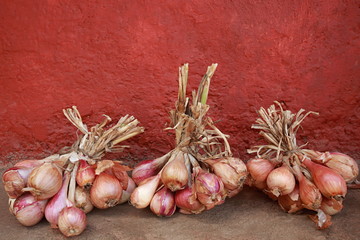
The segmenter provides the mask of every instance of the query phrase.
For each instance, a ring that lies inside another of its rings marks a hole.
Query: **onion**
[[[223,183],[225,188],[228,190],[233,190],[241,188],[247,176],[247,170],[246,166],[240,159],[231,157],[227,157],[229,158],[218,159],[214,160],[213,159],[205,160],[205,162],[209,164],[216,175],[221,179]]]
[[[47,202],[47,200],[36,200],[34,196],[29,193],[24,193],[24,194],[15,200],[14,204],[10,210],[14,214],[16,218],[22,225],[27,226],[32,226],[40,222],[44,215],[45,206]]]
[[[299,190],[300,198],[302,202],[304,207],[311,210],[318,210],[320,207],[322,199],[322,196],[318,188],[308,179],[301,173],[300,167],[297,165],[293,167],[294,171],[299,182]]]
[[[75,236],[80,234],[85,230],[86,226],[86,215],[84,212],[77,208],[72,206],[73,207],[67,207],[62,210],[59,216],[58,223],[59,229],[66,237]]]
[[[89,192],[88,192],[84,189],[78,186],[77,185],[75,192],[75,206],[86,213],[88,213],[93,210],[94,207],[92,203],[91,202]]]
[[[168,164],[162,169],[161,176],[161,180],[165,186],[171,190],[172,191],[176,191],[182,189],[187,185],[189,176],[188,175],[188,171],[185,164],[183,152],[178,152],[174,159],[169,161]]]
[[[339,200],[339,201],[335,199],[334,198],[330,199],[324,197],[322,200],[320,209],[324,211],[326,214],[330,215],[334,215],[338,213],[342,210],[343,207],[342,200]]]
[[[180,208],[180,212],[186,214],[198,214],[205,210],[205,206],[197,200],[196,195],[196,194],[193,187],[186,187],[185,189],[177,191],[175,194],[175,200],[176,206]]]
[[[248,182],[249,180],[249,185],[252,186],[252,185],[262,190],[262,189],[266,188],[266,180],[269,174],[274,168],[275,167],[273,163],[266,159],[263,159],[260,158],[256,159],[251,159],[247,162],[246,166],[249,173]]]
[[[157,175],[149,178],[141,182],[141,183],[132,193],[130,197],[131,204],[137,208],[146,208],[150,203],[157,189],[160,182],[160,176],[159,174]]]
[[[267,178],[266,182],[269,189],[274,195],[278,197],[280,195],[286,195],[290,193],[294,190],[295,184],[295,180],[294,176],[286,166],[282,166],[278,168],[276,168],[270,172]]]
[[[123,190],[121,198],[119,202],[119,204],[121,204],[128,201],[129,200],[132,193],[136,187],[136,185],[134,181],[129,176],[128,180],[127,189]]]
[[[164,186],[162,189],[157,192],[156,192],[151,201],[150,206],[151,211],[157,215],[158,216],[166,216],[168,217],[173,215],[176,209],[174,194],[168,189]]]
[[[34,168],[30,174],[27,185],[29,187],[23,190],[30,191],[38,200],[42,200],[50,198],[56,194],[60,189],[62,185],[62,172],[56,164],[50,163],[44,163],[39,166]]]
[[[196,192],[198,199],[201,203],[205,205],[206,209],[208,210],[214,207],[215,205],[219,205],[223,203],[226,196],[226,194],[223,183],[219,177],[214,174],[206,172],[199,167],[195,167],[195,180],[194,184]]]
[[[335,152],[331,152],[333,153],[330,153],[331,158],[324,164],[338,173],[343,177],[346,182],[350,183],[354,181],[357,177],[359,173],[359,169],[357,164],[355,160],[349,156],[341,153]]]
[[[341,175],[336,172],[328,167],[317,164],[306,158],[303,160],[303,164],[308,168],[311,173],[313,180],[315,184],[323,195],[328,198],[334,198],[337,200],[343,199],[347,193],[347,189],[345,180],[341,176]]]
[[[167,154],[159,158],[153,160],[149,160],[143,161],[136,165],[132,172],[132,178],[137,185],[138,185],[144,180],[148,178],[157,174],[162,168],[169,158],[169,154]]]
[[[2,180],[4,185],[5,190],[10,198],[16,198],[23,194],[23,189],[24,187],[25,189],[27,180],[32,170],[32,168],[17,167],[13,167],[5,171],[2,176]]]
[[[13,166],[15,167],[28,168],[33,169],[33,168],[38,166],[44,163],[45,162],[47,161],[44,160],[25,160],[18,162]]]
[[[91,189],[90,188],[94,181],[96,176],[94,168],[90,165],[88,164],[86,160],[79,160],[79,166],[76,177],[76,181],[79,186],[87,189]]]
[[[64,177],[63,183],[61,188],[53,197],[46,206],[45,211],[45,216],[47,220],[51,225],[51,228],[57,228],[58,219],[60,212],[68,205],[66,204],[67,198],[67,192],[70,178],[70,174],[67,172]]]
[[[90,197],[92,204],[96,207],[101,209],[105,209],[117,205],[120,200],[122,193],[122,187],[117,178],[104,172],[101,172],[96,178],[90,191]]]

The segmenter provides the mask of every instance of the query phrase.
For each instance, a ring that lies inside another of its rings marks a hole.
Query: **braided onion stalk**
[[[304,119],[311,114],[318,115],[316,112],[307,112],[306,114],[304,109],[300,109],[296,114],[288,110],[284,110],[282,105],[276,101],[267,109],[262,108],[258,111],[259,117],[251,128],[260,130],[260,134],[267,143],[262,145],[257,145],[248,150],[248,154],[256,154],[256,157],[247,161],[247,167],[249,170],[249,177],[247,184],[263,191],[274,200],[276,200],[280,206],[285,212],[292,213],[298,212],[305,208],[318,213],[310,217],[317,225],[320,230],[331,226],[331,216],[340,212],[343,207],[343,202],[347,192],[347,187],[358,188],[359,186],[357,179],[359,171],[356,161],[349,156],[341,153],[320,152],[315,150],[305,149],[307,143],[299,146],[297,142],[296,135]]]
[[[247,175],[247,169],[243,161],[233,156],[227,139],[229,136],[222,133],[215,125],[211,118],[206,115],[210,106],[206,104],[210,86],[210,81],[216,69],[217,63],[209,66],[197,89],[192,91],[191,98],[186,96],[188,77],[188,63],[179,68],[179,83],[178,98],[174,108],[170,113],[170,127],[166,129],[175,131],[175,148],[159,158],[140,162],[133,170],[132,177],[139,186],[133,192],[130,199],[133,206],[137,208],[145,208],[150,206],[151,211],[158,216],[172,216],[178,208],[182,214],[198,214],[205,210],[211,209],[217,205],[224,203],[226,197],[232,197],[241,191]]]
[[[81,133],[76,141],[72,146],[63,148],[60,152],[41,160],[27,160],[19,162],[13,167],[4,172],[2,178],[5,189],[9,197],[9,210],[22,225],[29,226],[35,225],[45,216],[52,228],[59,228],[60,232],[66,236],[73,236],[81,234],[86,229],[86,216],[94,207],[104,209],[128,201],[136,185],[127,173],[132,169],[115,160],[101,160],[107,152],[120,152],[129,146],[118,144],[143,132],[143,128],[138,126],[139,121],[132,116],[126,115],[110,127],[107,126],[113,120],[105,114],[105,119],[89,129],[85,125],[77,108],[73,106],[72,108],[64,109],[63,113],[68,119]]]

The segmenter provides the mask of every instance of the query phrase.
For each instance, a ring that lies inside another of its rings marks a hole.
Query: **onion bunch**
[[[331,226],[331,216],[340,212],[343,207],[343,202],[347,192],[347,185],[353,187],[358,187],[357,178],[359,171],[356,161],[349,156],[339,153],[320,152],[303,148],[306,144],[302,146],[297,146],[296,135],[302,121],[310,114],[319,114],[314,112],[309,112],[303,115],[304,109],[295,114],[283,109],[280,103],[274,102],[280,107],[277,110],[274,104],[266,111],[263,107],[258,112],[260,116],[252,127],[260,130],[260,133],[269,144],[255,146],[247,151],[250,153],[256,153],[257,157],[249,160],[246,164],[249,174],[247,184],[261,190],[278,203],[285,212],[292,213],[296,213],[303,209],[307,209],[318,213],[310,217],[317,225],[320,230]]]
[[[170,112],[171,127],[167,129],[175,130],[176,142],[176,147],[165,155],[156,159],[143,161],[133,168],[132,177],[137,186],[131,195],[130,200],[133,206],[140,209],[150,206],[151,211],[158,216],[172,216],[178,207],[181,213],[188,214],[197,214],[224,203],[226,197],[232,197],[241,191],[247,175],[246,165],[239,159],[233,157],[226,136],[216,127],[210,118],[205,116],[209,108],[206,104],[211,79],[218,64],[210,65],[200,84],[197,92],[193,91],[192,102],[186,95],[186,90],[188,78],[188,63],[179,68],[179,91],[175,109]]]
[[[66,237],[80,235],[86,229],[86,215],[95,207],[103,209],[128,201],[131,193],[135,187],[135,183],[128,175],[129,167],[123,166],[120,161],[100,160],[106,152],[122,151],[124,147],[115,145],[129,138],[143,132],[143,128],[137,126],[139,122],[133,117],[126,116],[121,118],[112,128],[103,129],[111,119],[108,115],[103,122],[93,127],[88,131],[86,126],[82,121],[79,112],[74,108],[64,110],[64,114],[83,134],[72,146],[62,149],[60,154],[56,154],[41,160],[27,160],[16,163],[13,167],[4,172],[2,178],[5,190],[9,197],[9,210],[22,225],[29,226],[37,224],[44,216],[53,228],[58,228]]]

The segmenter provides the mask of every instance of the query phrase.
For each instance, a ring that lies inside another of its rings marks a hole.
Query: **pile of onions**
[[[33,226],[42,220],[44,216],[53,228],[58,228],[62,234],[68,237],[81,234],[86,229],[86,215],[95,207],[103,209],[128,201],[136,183],[128,176],[129,167],[123,166],[120,162],[108,160],[100,160],[106,151],[121,151],[122,147],[113,148],[119,143],[142,132],[143,128],[137,126],[138,121],[132,117],[126,116],[120,119],[118,123],[108,129],[102,129],[111,119],[107,116],[103,122],[93,127],[88,131],[86,126],[82,122],[79,112],[74,108],[64,110],[65,115],[84,135],[70,147],[64,148],[63,154],[56,154],[41,160],[27,160],[16,163],[13,167],[4,172],[2,178],[5,190],[9,197],[9,210],[23,226]]]
[[[216,68],[217,64],[211,65],[202,80],[196,95],[194,90],[192,103],[186,96],[186,91],[188,71],[188,63],[179,68],[179,92],[175,110],[170,112],[172,129],[175,129],[176,137],[176,148],[159,158],[141,162],[133,169],[132,178],[138,186],[131,195],[130,200],[133,206],[140,209],[150,206],[151,211],[158,216],[172,216],[178,207],[181,213],[188,214],[197,214],[224,203],[226,197],[232,197],[241,191],[247,175],[246,165],[240,159],[232,157],[231,151],[225,135],[215,127],[211,119],[205,116],[209,108],[206,104],[210,82]]]
[[[310,217],[317,225],[320,230],[331,226],[331,216],[340,212],[343,207],[343,202],[347,192],[347,183],[358,186],[356,181],[359,171],[356,161],[349,156],[341,153],[320,152],[301,148],[296,145],[296,133],[305,117],[314,112],[309,112],[303,115],[303,108],[296,114],[292,114],[289,110],[284,111],[280,103],[276,102],[280,109],[276,109],[274,104],[266,111],[263,107],[258,111],[260,117],[252,127],[261,130],[260,134],[268,141],[268,145],[258,145],[247,151],[250,153],[257,153],[257,158],[250,159],[246,164],[249,174],[247,184],[261,190],[278,203],[285,212],[291,213],[295,213],[305,208],[306,209],[317,212],[317,214]]]

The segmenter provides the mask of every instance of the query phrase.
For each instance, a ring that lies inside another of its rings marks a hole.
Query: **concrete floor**
[[[86,230],[79,236],[72,239],[134,239],[138,240],[147,239],[169,239],[173,240],[194,239],[215,239],[219,240],[236,239],[256,240],[261,239],[295,239],[308,240],[340,239],[344,240],[351,239],[360,239],[360,190],[349,190],[341,213],[333,217],[333,225],[327,230],[317,230],[314,223],[308,218],[307,214],[293,215],[284,213],[277,204],[258,191],[247,188],[234,198],[228,200],[222,205],[198,215],[184,215],[177,212],[170,218],[158,218],[148,209],[142,210],[136,209],[128,204],[119,205],[113,208],[105,210],[96,209],[87,215],[88,224]],[[8,212],[7,201],[7,196],[1,184],[0,197],[0,207],[1,211],[0,218],[0,239],[66,239],[58,230],[52,229],[45,219],[33,227],[24,227]]]

